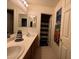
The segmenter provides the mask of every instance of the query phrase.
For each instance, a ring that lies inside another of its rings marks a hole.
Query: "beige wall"
[[[53,12],[53,7],[45,6],[41,5],[43,6],[39,5],[36,5],[32,4],[34,5],[29,5],[29,7],[27,9],[27,14],[25,11],[26,10],[23,10],[20,6],[20,8],[8,0],[7,4],[7,8],[10,9],[14,9],[14,31],[15,33],[19,25],[18,21],[19,19],[18,15],[19,17],[19,14],[25,14],[26,13],[26,14],[31,15],[37,16],[37,22],[36,29],[39,34],[40,34],[40,25],[41,17],[41,13],[51,14],[52,16]]]
[[[14,33],[15,33],[19,25],[18,21],[19,19],[19,14],[25,14],[26,13],[24,9],[19,6],[19,7],[15,4],[9,0],[7,2],[7,9],[13,9],[14,11]]]
[[[58,45],[54,42],[54,32],[56,20],[56,13],[62,6],[62,1],[60,0],[54,8],[53,19],[52,23],[52,27],[51,38],[51,47],[53,48],[54,52],[56,55],[57,59],[59,59],[59,49]]]
[[[37,16],[37,24],[36,29],[39,34],[40,34],[40,23],[41,25],[40,21],[41,23],[41,13],[51,14],[52,16],[53,12],[53,7],[45,6],[41,5],[43,6],[39,5],[29,5],[28,11],[28,15],[32,15]]]

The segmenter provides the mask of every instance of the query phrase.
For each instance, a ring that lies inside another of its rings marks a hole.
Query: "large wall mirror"
[[[37,19],[37,17],[35,16],[29,16],[25,14],[19,14],[19,27],[36,27]]]

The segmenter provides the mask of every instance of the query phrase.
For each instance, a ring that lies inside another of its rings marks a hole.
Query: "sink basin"
[[[7,50],[7,54],[8,58],[6,59],[18,59],[21,55],[23,52],[24,48],[20,46],[10,46],[12,47],[8,47]]]

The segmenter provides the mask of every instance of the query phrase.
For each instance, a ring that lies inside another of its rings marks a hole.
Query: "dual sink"
[[[15,42],[15,40],[12,40],[12,41],[8,43],[7,52],[7,59],[20,59],[20,58],[24,51],[24,47],[25,48],[23,44],[24,44],[24,41],[19,42]]]
[[[25,54],[26,51],[27,53],[29,46],[30,48],[30,46],[32,42],[34,40],[33,37],[34,39],[35,35],[31,35],[29,34],[27,35],[23,35],[24,40],[16,42],[14,37],[10,38],[9,42],[8,40],[7,49],[7,59],[22,59]],[[33,39],[33,40],[32,40],[29,39]],[[11,40],[11,41],[10,42],[10,40]],[[27,46],[27,47],[26,48],[26,46]]]
[[[22,54],[24,49],[20,46],[11,46],[13,47],[8,47],[7,50],[8,55],[7,53],[8,59],[18,59],[21,55]]]

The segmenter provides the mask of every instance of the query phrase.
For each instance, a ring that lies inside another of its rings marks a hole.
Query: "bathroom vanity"
[[[23,59],[33,59],[37,48],[38,48],[38,36],[37,36],[29,48]]]
[[[23,38],[25,40],[18,42],[15,41],[15,38],[12,37],[10,39],[14,39],[8,42],[8,44],[7,44],[7,50],[9,51],[7,53],[8,53],[8,59],[33,59],[33,57],[35,53],[37,48],[39,47],[39,44],[38,43],[40,42],[38,41],[38,34],[37,33],[33,33],[29,36],[23,34]],[[10,47],[13,47],[12,49]],[[20,48],[22,48],[20,49]],[[12,51],[14,51],[12,52]],[[18,51],[20,51],[18,52]],[[14,47],[15,47],[15,48]],[[14,50],[13,49],[14,49]],[[19,53],[20,52],[20,53]],[[16,56],[16,57],[15,57]]]

